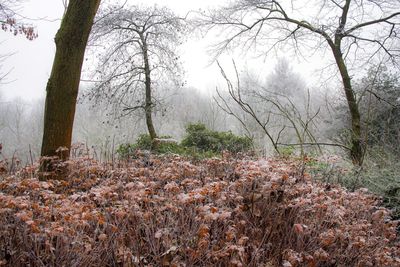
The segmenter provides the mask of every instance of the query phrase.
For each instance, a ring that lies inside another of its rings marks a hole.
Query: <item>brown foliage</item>
[[[1,22],[1,29],[6,32],[10,32],[14,35],[24,35],[27,39],[31,41],[37,38],[38,36],[37,32],[35,32],[35,28],[33,26],[29,26],[18,24],[16,19],[14,18],[6,18],[5,21]]]
[[[31,177],[33,167],[27,167],[15,175],[7,177],[0,182],[0,263],[10,266],[36,265],[57,266],[288,266],[400,266],[400,251],[396,231],[397,222],[389,221],[389,211],[378,206],[378,198],[361,191],[351,193],[340,187],[312,182],[308,175],[300,176],[295,163],[290,161],[234,159],[210,159],[194,163],[178,157],[151,157],[144,160],[139,159],[117,168],[111,168],[110,164],[101,164],[87,157],[65,162],[63,169],[67,171],[68,179],[43,181]]]

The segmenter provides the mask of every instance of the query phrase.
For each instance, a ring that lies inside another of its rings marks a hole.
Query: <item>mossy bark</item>
[[[70,0],[68,7],[55,38],[56,48],[56,52],[50,77],[47,84],[44,118],[44,129],[41,152],[41,156],[60,156],[63,160],[68,158],[71,146],[72,132],[77,98],[83,61],[88,38],[101,0]],[[67,150],[56,151],[61,147],[65,147]]]
[[[362,144],[361,133],[361,118],[358,105],[356,99],[352,86],[350,77],[339,45],[332,48],[336,63],[338,67],[341,76],[344,89],[345,95],[349,109],[351,118],[351,138],[350,155],[352,160],[354,164],[359,166],[362,165],[364,154],[364,148]]]

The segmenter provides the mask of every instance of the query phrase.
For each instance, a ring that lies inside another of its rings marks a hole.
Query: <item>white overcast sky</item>
[[[31,100],[42,98],[45,94],[45,88],[50,73],[55,51],[54,37],[60,23],[60,19],[63,13],[64,8],[61,0],[26,0],[20,13],[29,18],[36,19],[30,22],[35,25],[38,31],[39,37],[33,41],[28,41],[22,36],[15,37],[11,34],[0,31],[1,48],[2,54],[9,53],[13,53],[2,67],[2,72],[9,70],[11,71],[8,77],[8,83],[0,85],[0,93],[5,97],[9,99],[16,97],[20,97],[26,100]],[[209,65],[211,58],[206,54],[207,45],[211,44],[212,40],[190,40],[182,47],[184,66],[186,73],[187,85],[198,88],[203,91],[215,89],[215,81],[219,75],[218,68],[214,65]],[[160,6],[167,6],[173,10],[179,15],[183,15],[190,10],[205,9],[210,6],[215,6],[222,5],[227,1],[223,0],[146,0],[148,1],[129,0],[129,4],[145,4],[150,5],[155,3]],[[265,66],[271,66],[274,59],[267,59],[268,63],[263,63],[262,61],[246,60],[235,58],[239,61],[254,70],[259,71],[258,75],[262,75],[267,72]],[[311,63],[301,63],[300,67],[298,62],[294,61],[292,63],[296,70],[301,73],[305,77],[309,76]]]

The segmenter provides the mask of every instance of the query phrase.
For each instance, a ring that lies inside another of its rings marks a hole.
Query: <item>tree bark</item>
[[[340,45],[337,45],[332,48],[336,63],[340,72],[344,88],[345,94],[351,117],[351,140],[350,155],[354,165],[362,165],[364,153],[364,148],[362,144],[361,135],[361,123],[360,114],[354,91],[352,87],[351,81],[343,56],[341,52]]]
[[[146,41],[146,38],[141,33],[140,37],[142,42],[143,58],[144,62],[145,80],[145,109],[144,107],[145,113],[146,123],[151,140],[154,141],[157,137],[157,136],[154,125],[152,119],[152,110],[153,106],[152,99],[151,75],[150,65],[148,53],[148,49]]]
[[[47,84],[44,118],[44,130],[42,142],[41,156],[59,156],[64,160],[68,158],[71,146],[72,132],[77,98],[84,55],[88,39],[95,16],[101,0],[70,0],[65,14],[62,20],[61,25],[55,37],[56,48],[56,52],[50,77]],[[57,152],[60,147],[65,148]]]

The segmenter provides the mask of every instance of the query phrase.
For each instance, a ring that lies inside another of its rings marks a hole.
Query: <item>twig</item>
[[[277,143],[277,145],[284,146],[299,146],[304,145],[311,146],[315,145],[320,146],[331,146],[340,147],[348,150],[352,149],[342,144],[328,143],[318,142],[316,143],[304,143],[300,144],[294,143],[293,144]]]

